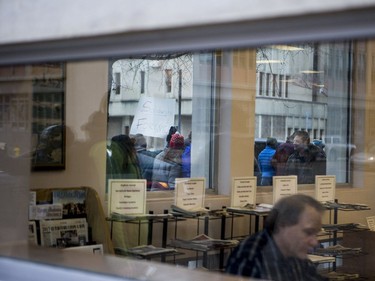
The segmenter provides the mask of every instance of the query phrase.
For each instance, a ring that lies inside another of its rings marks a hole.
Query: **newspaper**
[[[173,248],[166,248],[156,247],[152,245],[142,245],[127,250],[127,253],[130,255],[137,256],[143,258],[154,256],[156,255],[169,254],[177,253],[177,251]]]
[[[209,210],[205,208],[201,208],[199,207],[190,209],[186,209],[173,204],[171,206],[172,212],[174,215],[189,216],[198,216],[205,215],[209,213]]]
[[[206,235],[202,234],[201,234],[190,240],[172,239],[171,242],[171,246],[187,249],[195,250],[200,251],[206,251],[215,249],[232,248],[238,245],[239,241],[237,240],[230,240],[214,239]]]
[[[37,239],[37,233],[36,222],[34,221],[29,221],[28,230],[28,241],[33,244],[37,245],[38,244]]]
[[[49,220],[41,220],[40,223],[41,245],[43,246],[65,248],[63,247],[76,246],[80,246],[85,245],[88,241],[88,226],[87,222],[85,218],[77,218],[75,219]]]

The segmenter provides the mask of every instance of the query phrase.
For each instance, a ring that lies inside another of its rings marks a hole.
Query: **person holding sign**
[[[309,196],[301,194],[296,194],[284,197],[277,201],[265,221],[265,228],[261,231],[243,240],[233,251],[227,261],[226,273],[260,279],[280,281],[291,280],[298,280],[313,281],[328,280],[318,274],[316,267],[307,257],[308,252],[318,244],[317,235],[321,228],[324,209],[320,202]]]

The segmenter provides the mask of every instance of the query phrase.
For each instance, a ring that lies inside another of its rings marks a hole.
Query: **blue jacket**
[[[270,147],[271,146],[266,146],[260,153],[258,157],[258,164],[259,164],[262,175],[262,177],[271,177],[275,175],[275,170],[271,163],[272,158],[276,151],[276,150]]]

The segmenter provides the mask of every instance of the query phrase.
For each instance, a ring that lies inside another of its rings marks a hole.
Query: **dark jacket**
[[[297,175],[298,179],[298,184],[308,184],[315,183],[315,175],[326,175],[326,157],[324,151],[316,145],[310,144],[304,147],[296,149],[287,160],[286,169],[286,175]]]
[[[293,143],[289,142],[284,142],[286,143],[281,143],[277,148],[275,153],[272,158],[271,163],[274,168],[276,172],[276,176],[281,176],[286,175],[286,163],[291,154],[293,154],[294,150],[294,146]]]

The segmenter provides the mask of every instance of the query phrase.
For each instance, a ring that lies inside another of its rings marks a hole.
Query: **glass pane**
[[[212,184],[210,178],[212,156],[210,152],[212,145],[210,141],[212,135],[211,120],[213,118],[211,114],[213,89],[211,80],[213,53],[195,55],[188,54],[154,57],[143,59],[121,59],[112,63],[112,88],[110,92],[108,111],[108,132],[107,179],[120,178],[142,178],[147,180],[148,189],[153,191],[174,189],[175,178],[188,177],[206,177],[208,186]],[[114,155],[117,138],[127,139],[128,144],[132,148],[125,148],[130,156],[116,160]]]
[[[257,49],[257,86],[256,108],[257,120],[255,137],[259,143],[255,153],[255,157],[259,157],[259,147],[266,148],[266,137],[276,138],[279,144],[287,141],[291,134],[299,130],[307,132],[309,138],[305,144],[304,151],[299,153],[295,149],[290,149],[288,154],[281,157],[279,153],[286,153],[285,145],[280,146],[279,152],[272,156],[278,149],[268,149],[267,158],[262,157],[262,161],[265,165],[263,173],[268,177],[274,175],[299,174],[299,183],[308,184],[314,183],[315,175],[322,174],[336,175],[336,182],[343,183],[348,181],[349,156],[353,147],[350,143],[350,121],[349,99],[351,95],[351,77],[347,77],[352,71],[352,43],[311,43],[313,44],[289,45],[274,45]],[[299,171],[288,171],[291,165],[290,154],[294,155],[295,161],[299,163]],[[312,167],[316,157],[321,159],[320,167]],[[273,158],[273,165],[268,164]],[[304,175],[309,179],[303,180]],[[309,153],[309,156],[303,155]]]

